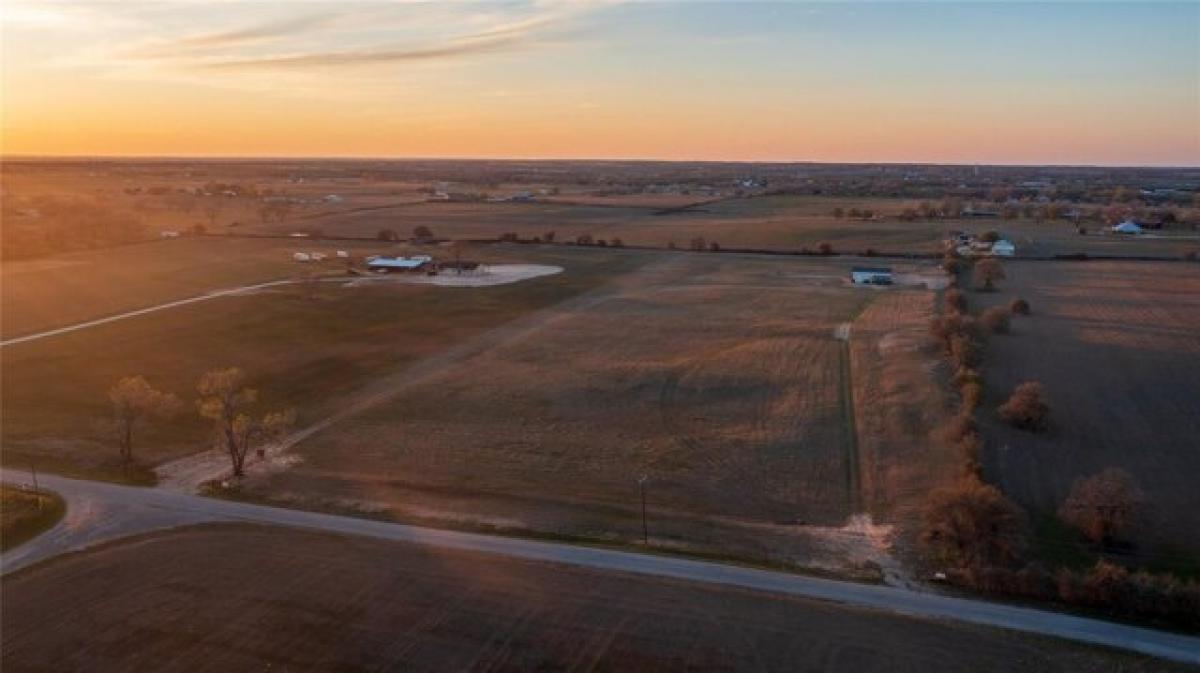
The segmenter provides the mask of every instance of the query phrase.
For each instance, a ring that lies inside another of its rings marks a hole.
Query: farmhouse
[[[885,267],[853,267],[850,272],[850,278],[853,284],[872,285],[891,285],[893,282],[892,272],[891,268]]]
[[[386,257],[380,256],[369,260],[367,265],[369,270],[381,273],[400,272],[417,272],[425,270],[432,263],[432,258],[425,256],[415,256],[410,258],[402,257]]]

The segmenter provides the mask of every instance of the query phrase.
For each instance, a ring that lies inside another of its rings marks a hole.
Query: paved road
[[[427,528],[211,499],[170,491],[130,487],[44,475],[39,483],[61,494],[67,500],[67,515],[54,529],[0,557],[0,568],[5,574],[52,556],[113,538],[176,526],[208,522],[246,522],[305,528],[588,567],[731,586],[833,602],[925,618],[949,619],[1128,650],[1200,666],[1200,638],[1044,611],[872,585],[864,585],[735,566],[668,557]],[[0,480],[24,484],[24,475],[0,472]]]

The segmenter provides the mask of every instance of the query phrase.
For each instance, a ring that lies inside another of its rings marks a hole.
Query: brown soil
[[[963,625],[920,620],[756,593],[387,542],[283,529],[227,526],[187,529],[146,537],[56,559],[4,578],[0,655],[6,672],[58,670],[129,671],[593,670],[964,671],[1174,671],[1163,662],[1096,651],[1044,639]]]

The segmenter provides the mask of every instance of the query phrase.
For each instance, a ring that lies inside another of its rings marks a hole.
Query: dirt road
[[[0,557],[3,572],[8,573],[53,556],[126,535],[202,522],[248,522],[312,529],[421,544],[433,547],[496,554],[503,556],[706,583],[809,598],[915,616],[954,620],[1132,651],[1200,666],[1200,638],[1039,610],[916,592],[908,589],[848,583],[784,573],[677,558],[427,528],[211,499],[158,489],[144,489],[44,475],[40,485],[60,493],[67,502],[68,515],[50,531]],[[3,481],[22,483],[21,475],[0,472]]]

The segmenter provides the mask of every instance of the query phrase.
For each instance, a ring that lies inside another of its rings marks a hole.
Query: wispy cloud
[[[237,46],[279,39],[299,34],[334,23],[339,17],[334,14],[318,14],[268,22],[243,28],[181,37],[168,43],[147,47],[137,54],[150,57],[168,56],[179,51]]]
[[[516,17],[509,11],[460,16],[458,20],[445,20],[444,25],[476,24],[475,31],[447,35],[443,30],[432,30],[430,37],[365,46],[355,45],[364,41],[364,29],[377,39],[391,26],[401,33],[410,28],[411,12],[377,12],[367,19],[359,14],[322,14],[264,22],[249,26],[192,35],[140,45],[125,52],[128,58],[145,61],[159,61],[192,70],[213,72],[292,71],[455,59],[475,55],[512,51],[548,43],[551,36],[563,34],[573,18],[591,8],[587,3],[536,3],[517,7]]]
[[[250,70],[348,66],[433,60],[516,49],[529,42],[529,35],[521,31],[489,34],[481,33],[452,39],[439,44],[402,48],[383,48],[359,50],[336,50],[203,62],[195,64],[199,68],[214,70]]]

